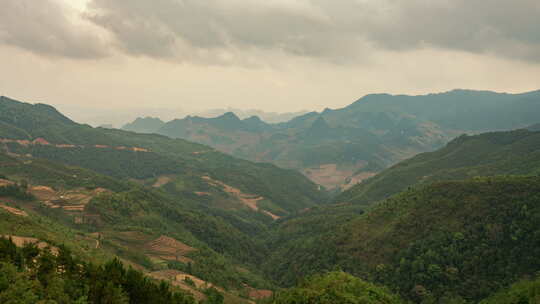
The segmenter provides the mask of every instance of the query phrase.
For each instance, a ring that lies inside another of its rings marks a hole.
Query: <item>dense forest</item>
[[[428,299],[459,298],[469,301],[477,301],[527,275],[534,275],[540,267],[539,235],[540,227],[540,177],[495,177],[452,182],[440,182],[404,192],[378,204],[371,210],[361,215],[352,215],[359,210],[357,206],[328,207],[301,215],[296,219],[281,224],[279,235],[275,240],[277,248],[268,262],[268,271],[283,284],[295,284],[303,273],[327,271],[338,265],[344,270],[364,278],[386,285],[406,298],[420,302]],[[280,267],[272,267],[280,261]]]

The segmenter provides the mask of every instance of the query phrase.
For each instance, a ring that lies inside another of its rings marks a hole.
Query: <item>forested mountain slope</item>
[[[527,275],[534,275],[540,268],[540,187],[540,177],[509,177],[479,178],[462,181],[438,182],[404,192],[379,203],[372,209],[361,215],[361,207],[353,205],[338,205],[311,210],[282,222],[273,241],[273,255],[266,265],[267,272],[283,283],[292,283],[307,273],[316,273],[337,267],[366,279],[385,284],[406,298],[419,302],[426,300],[459,299],[478,301]]]
[[[202,145],[151,134],[140,134],[118,130],[97,128],[75,123],[47,105],[22,103],[4,97],[0,98],[0,116],[2,147],[6,151],[20,155],[30,154],[37,157],[86,168],[114,177],[134,179],[169,190],[176,195],[180,192],[199,193],[203,201],[214,201],[226,198],[253,211],[263,210],[278,216],[317,204],[325,198],[314,184],[300,174],[291,170],[284,170],[272,165],[258,164],[243,160],[236,159]],[[245,201],[256,198],[260,204]],[[216,197],[212,192],[216,192],[222,197]]]
[[[283,219],[275,223],[274,234],[269,239],[272,255],[265,265],[266,273],[283,284],[292,284],[307,275],[340,268],[364,279],[384,284],[404,297],[419,302],[436,300],[451,304],[450,299],[463,299],[474,303],[540,269],[539,253],[540,217],[540,132],[517,130],[459,137],[440,150],[422,154],[400,163],[346,192],[338,199],[339,203],[323,207],[314,207]]]
[[[465,179],[477,176],[490,176],[503,174],[526,175],[531,174],[537,176],[540,172],[540,132],[535,132],[524,130],[488,133],[472,136],[461,136],[452,141],[443,148],[434,152],[420,154],[412,158],[399,163],[343,193],[335,200],[339,202],[351,202],[355,204],[368,205],[402,191],[415,184],[428,183],[436,181]]]
[[[286,168],[298,169],[314,181],[329,188],[337,187],[345,189],[402,160],[421,152],[431,151],[442,146],[453,138],[461,134],[521,128],[537,123],[540,112],[540,91],[518,94],[506,94],[484,91],[456,90],[449,92],[416,96],[377,94],[367,95],[345,108],[333,110],[327,109],[320,113],[314,112],[297,117],[286,123],[268,124],[255,117],[242,120],[232,113],[213,118],[188,117],[168,122],[154,132],[177,138],[182,138],[209,145],[219,150],[245,159],[270,162]]]

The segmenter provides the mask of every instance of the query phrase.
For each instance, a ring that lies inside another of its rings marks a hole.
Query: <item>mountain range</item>
[[[298,170],[313,181],[330,189],[347,189],[400,161],[422,152],[432,151],[442,146],[458,135],[465,133],[475,134],[481,132],[522,128],[536,123],[540,110],[540,91],[518,94],[495,93],[487,91],[454,90],[449,92],[417,96],[378,94],[368,95],[341,109],[327,109],[320,113],[312,112],[294,118],[287,122],[274,124],[267,123],[255,116],[243,119],[230,112],[214,118],[188,117],[164,123],[151,118],[141,118],[124,127],[127,129],[185,139],[214,147],[218,150],[246,160],[273,163],[281,167]]]

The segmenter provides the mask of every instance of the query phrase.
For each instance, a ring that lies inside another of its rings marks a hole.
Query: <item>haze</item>
[[[52,104],[79,121],[89,123],[121,123],[140,115],[152,115],[168,119],[203,110],[229,107],[280,112],[342,107],[369,93],[419,94],[462,88],[515,92],[539,89],[540,79],[540,2],[533,0],[442,1],[348,0],[133,0],[129,1],[115,0],[0,0],[0,94],[20,99]]]

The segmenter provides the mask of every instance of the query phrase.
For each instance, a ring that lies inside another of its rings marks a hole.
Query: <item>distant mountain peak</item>
[[[160,118],[147,116],[145,117],[140,117],[136,118],[133,122],[127,124],[122,127],[123,130],[131,131],[141,133],[154,133],[165,124]]]
[[[254,115],[255,116],[250,116],[250,117],[243,120],[245,122],[262,122],[264,123],[258,116]]]
[[[240,118],[233,112],[227,112],[222,115],[218,117],[215,118],[218,119],[222,119],[235,120],[240,121]]]

